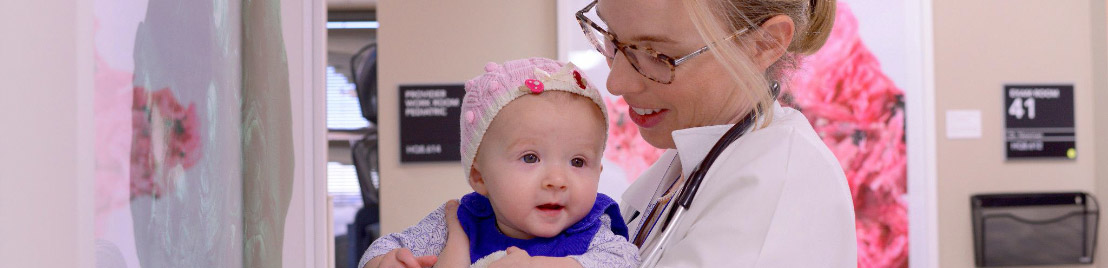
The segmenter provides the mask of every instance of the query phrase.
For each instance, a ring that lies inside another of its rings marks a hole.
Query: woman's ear
[[[789,16],[785,15],[777,15],[764,22],[759,28],[765,33],[757,39],[756,44],[755,63],[763,70],[767,69],[783,57],[787,51],[794,35],[795,24]]]
[[[469,178],[468,182],[473,190],[479,194],[484,196],[488,196],[488,192],[486,186],[485,181],[480,172],[477,168],[477,164],[475,161],[469,173]]]

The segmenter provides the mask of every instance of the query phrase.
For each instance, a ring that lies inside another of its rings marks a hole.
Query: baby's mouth
[[[537,208],[544,211],[554,211],[564,209],[564,206],[556,203],[546,203],[548,204],[543,204],[535,207]]]

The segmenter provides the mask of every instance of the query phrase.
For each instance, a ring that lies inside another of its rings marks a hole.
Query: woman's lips
[[[643,128],[650,128],[658,124],[663,120],[665,115],[668,111],[668,109],[659,109],[661,110],[650,114],[643,115],[636,112],[634,107],[628,107],[628,113],[632,121],[637,125]]]

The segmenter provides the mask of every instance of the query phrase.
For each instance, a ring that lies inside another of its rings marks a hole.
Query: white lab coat
[[[690,208],[668,242],[657,267],[857,267],[856,241],[853,205],[846,178],[837,160],[799,111],[774,104],[775,118],[768,127],[747,133],[727,148],[710,168]],[[634,213],[645,214],[645,210],[681,172],[687,177],[731,125],[720,125],[679,130],[672,133],[677,148],[668,150],[622,195],[623,217],[629,220]],[[645,258],[646,251],[661,233],[662,225],[661,220],[648,237],[640,253]],[[645,216],[640,215],[628,224],[633,240]]]

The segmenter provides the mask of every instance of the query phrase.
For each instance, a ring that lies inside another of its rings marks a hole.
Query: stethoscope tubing
[[[678,225],[684,214],[689,208],[710,167],[728,146],[746,133],[757,120],[757,114],[752,111],[741,121],[730,128],[713,146],[709,152],[691,174],[679,191],[675,205],[667,217],[667,221],[658,240],[651,244],[648,253],[639,267],[652,267],[656,265],[665,249],[665,245]],[[776,82],[771,85],[771,93],[776,98],[779,92],[779,86]]]

